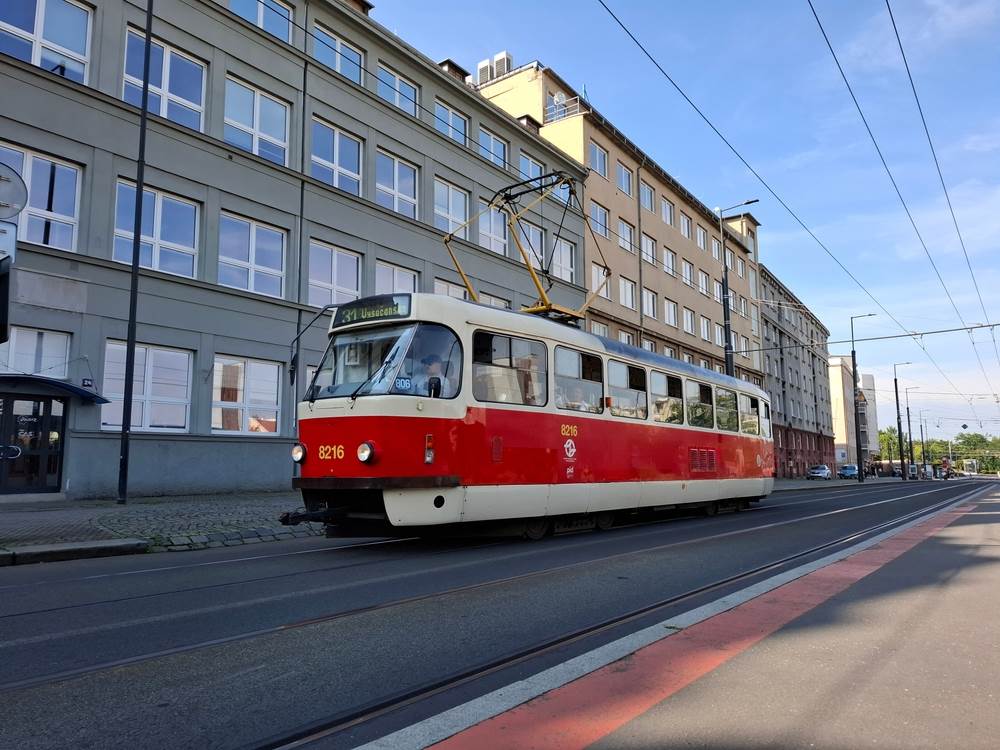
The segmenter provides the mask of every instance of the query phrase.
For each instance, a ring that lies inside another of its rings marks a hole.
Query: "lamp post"
[[[716,208],[719,219],[721,250],[721,259],[723,263],[723,303],[725,344],[724,348],[725,354],[725,366],[726,374],[731,377],[735,377],[734,357],[732,340],[729,279],[725,245],[725,235],[723,223],[723,214],[733,209],[756,203],[759,199],[754,198],[726,208]]]
[[[920,425],[921,443],[921,452],[922,458],[921,465],[926,479],[927,474],[926,471],[927,464],[927,456],[925,438],[925,431],[923,414],[928,409],[923,409],[918,412],[918,420]]]
[[[902,436],[902,431],[900,407],[898,392],[898,379],[897,370],[898,366],[909,365],[913,362],[905,362],[903,363],[894,363],[893,367],[894,373],[894,383],[895,397],[897,416],[897,429],[901,466],[901,475],[902,481],[907,481],[908,477],[908,470],[906,465],[905,446]]]
[[[869,317],[874,317],[876,313],[870,313],[850,317],[851,340],[852,378],[852,388],[854,404],[854,414],[856,449],[857,471],[857,479],[859,483],[863,483],[865,466],[862,452],[859,402],[859,375],[858,377],[854,333],[854,320]]]
[[[916,466],[914,454],[912,430],[912,427],[910,419],[910,409],[908,401],[908,395],[909,391],[919,389],[919,386],[912,386],[904,389],[905,393],[905,397],[907,421],[910,465]]]

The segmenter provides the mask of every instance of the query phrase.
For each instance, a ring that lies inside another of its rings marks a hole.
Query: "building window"
[[[619,246],[629,252],[634,252],[634,228],[626,221],[619,219],[618,242]]]
[[[751,305],[751,319],[752,333],[755,335],[759,335],[759,308],[755,305]],[[815,335],[814,333],[810,335],[810,341],[815,341]]]
[[[21,175],[28,189],[28,204],[17,218],[18,238],[27,242],[72,251],[76,249],[78,226],[80,171],[77,167],[30,152],[0,144],[0,163],[5,164]]]
[[[683,283],[689,286],[693,286],[693,265],[687,261],[682,261],[682,277]]]
[[[316,179],[357,196],[361,196],[362,176],[362,144],[361,140],[315,118],[312,124],[312,136],[311,175]]]
[[[140,266],[187,277],[194,277],[197,252],[198,218],[198,208],[195,203],[146,187],[143,192],[142,226],[140,240]],[[119,180],[117,186],[113,259],[131,265],[133,256],[133,234],[136,193],[134,185]]]
[[[652,291],[646,288],[643,288],[642,292],[643,314],[653,319],[657,319],[657,310],[658,304],[656,294]]]
[[[642,347],[643,349],[652,353],[656,353],[657,348],[655,342],[648,339],[642,339]]]
[[[607,168],[608,152],[592,141],[590,141],[590,168],[596,172],[604,178],[608,178]]]
[[[634,335],[630,332],[622,330],[619,333],[619,341],[624,344],[632,346],[634,343]]]
[[[411,270],[381,261],[376,262],[375,289],[375,294],[412,293],[417,291],[417,274]]]
[[[518,237],[523,248],[535,268],[540,268],[543,266],[544,246],[544,234],[541,228],[529,222],[523,220],[518,222]]]
[[[640,202],[642,207],[650,212],[654,212],[654,204],[655,196],[654,189],[649,185],[643,181],[640,181]]]
[[[378,67],[378,81],[377,92],[379,97],[412,116],[416,116],[418,101],[418,90],[414,84],[382,65]]]
[[[489,206],[486,201],[480,200],[479,231],[479,244],[485,248],[502,255],[507,255],[508,229],[505,212],[498,208]]]
[[[719,240],[713,237],[712,240],[712,255],[715,260],[718,261],[721,259],[721,244]]]
[[[716,322],[715,327],[715,344],[720,347],[724,348],[725,344],[725,336],[724,327]]]
[[[704,316],[701,316],[700,320],[701,338],[705,341],[711,341],[711,320]]]
[[[286,42],[292,41],[290,35],[293,13],[291,8],[275,0],[229,0],[229,6],[232,11],[246,20],[273,35]]]
[[[417,218],[417,167],[410,164],[392,155],[380,150],[376,156],[376,203],[391,210],[413,219]]]
[[[609,217],[608,210],[596,202],[591,201],[590,216],[594,231],[598,234],[605,237],[609,237],[609,227],[608,223]]]
[[[664,222],[669,225],[673,225],[674,221],[674,204],[665,197],[661,197],[661,217]]]
[[[689,364],[694,364],[694,360],[693,356],[689,353],[685,353],[684,355],[683,353],[683,361]]]
[[[151,48],[148,111],[195,130],[201,131],[203,123],[205,77],[206,66],[189,56],[158,41],[154,41]],[[142,80],[144,61],[144,35],[130,29],[127,33],[123,93],[123,100],[141,108]]]
[[[743,318],[748,318],[748,300],[744,297],[740,296],[739,301],[739,313]]]
[[[694,335],[695,333],[695,312],[687,308],[683,308],[683,328],[685,332]]]
[[[737,258],[737,275],[741,278],[745,278],[745,270],[746,266],[745,261],[741,258]]]
[[[723,286],[721,282],[717,280],[713,280],[713,294],[715,301],[721,304],[723,296]]]
[[[607,338],[609,335],[609,329],[607,325],[596,321],[591,321],[591,333],[599,336]]]
[[[731,250],[727,249],[725,252],[725,259],[726,257],[725,263],[728,269],[732,270],[733,266],[734,255]]]
[[[86,83],[89,58],[89,43],[91,14],[87,7],[72,0],[25,0],[9,2],[0,3],[0,53],[4,53],[79,83]]]
[[[10,330],[10,336],[8,341],[0,345],[0,371],[9,373],[39,375],[56,379],[65,379],[68,375],[70,334],[13,326]]]
[[[309,250],[309,304],[318,307],[352,301],[360,297],[360,256],[346,251],[311,240]]]
[[[684,237],[690,239],[692,235],[692,223],[691,218],[681,211],[681,232]]]
[[[361,85],[364,66],[364,55],[360,49],[346,42],[319,25],[315,25],[313,31],[313,57],[319,62],[336,71],[356,84]]]
[[[453,233],[458,237],[467,239],[467,229],[469,196],[467,192],[440,179],[435,177],[434,188],[434,225],[446,233]]]
[[[656,261],[656,241],[644,233],[641,236],[641,256],[644,261],[655,265]]]
[[[746,358],[750,358],[749,347],[749,339],[744,336],[740,336],[740,354]]]
[[[699,284],[699,290],[703,295],[708,296],[709,294],[709,277],[707,273],[703,271],[699,270],[698,274]]]
[[[676,328],[678,324],[677,311],[677,303],[665,298],[664,301],[664,322]]]
[[[510,309],[511,306],[509,301],[505,299],[483,292],[478,293],[479,302],[482,304],[501,309]]]
[[[448,296],[453,298],[467,300],[468,298],[468,291],[464,285],[456,284],[440,279],[435,279],[434,288],[434,294]]]
[[[699,225],[696,228],[696,232],[697,244],[700,249],[705,250],[707,249],[707,233],[705,229]]]
[[[214,362],[212,406],[212,431],[222,433],[261,433],[278,434],[280,424],[280,365],[276,363],[216,355]]]
[[[550,273],[556,277],[572,283],[574,280],[575,258],[575,248],[574,244],[560,238],[556,238],[554,242],[553,252],[550,265]]]
[[[620,295],[619,302],[621,305],[633,310],[636,310],[635,289],[635,283],[624,277],[620,277]]]
[[[224,140],[232,145],[284,166],[286,162],[288,109],[287,105],[265,93],[228,77],[226,83]]]
[[[522,151],[519,156],[519,170],[523,179],[530,179],[535,180],[535,184],[538,185],[538,180],[544,172],[544,166],[533,158]]]
[[[468,121],[466,117],[456,110],[436,99],[435,104],[435,129],[464,146],[467,145],[468,129]]]
[[[162,348],[139,344],[135,348],[135,365],[133,381],[133,401],[130,426],[134,430],[160,432],[186,432],[189,428],[191,370],[191,352]],[[120,429],[122,423],[125,377],[126,344],[109,340],[106,344],[102,393],[111,402],[101,407],[101,429]]]
[[[479,152],[481,156],[502,168],[506,168],[508,144],[503,139],[484,128],[480,127],[479,136]]]
[[[609,271],[605,277],[606,269],[598,264],[592,264],[591,292],[599,292],[600,296],[611,301],[611,275]]]
[[[633,174],[631,170],[624,166],[621,162],[617,162],[617,185],[619,189],[628,196],[632,196],[632,184]]]
[[[223,213],[220,217],[219,234],[219,284],[281,298],[283,291],[285,232],[256,222]]]
[[[664,355],[671,358],[675,357],[676,353],[674,348],[670,346],[664,346]]]
[[[663,267],[664,271],[672,276],[676,276],[676,254],[672,251],[668,249],[664,249],[663,260]]]

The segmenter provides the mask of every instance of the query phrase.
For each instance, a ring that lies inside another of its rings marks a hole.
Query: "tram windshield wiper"
[[[402,348],[398,341],[383,364],[354,389],[349,398],[354,403],[362,390],[380,378],[394,362]]]

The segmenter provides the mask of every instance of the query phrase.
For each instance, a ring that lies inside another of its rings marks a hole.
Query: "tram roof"
[[[615,355],[637,361],[652,367],[665,368],[692,378],[735,389],[770,400],[768,393],[752,383],[670,357],[654,353],[601,336],[531,313],[510,310],[436,294],[416,293],[411,295],[413,302],[413,318],[445,322],[464,316],[468,324],[483,325],[508,331],[514,334],[539,336],[592,350],[602,350],[609,355]]]

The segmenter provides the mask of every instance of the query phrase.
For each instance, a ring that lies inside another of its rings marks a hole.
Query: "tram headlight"
[[[291,457],[294,463],[301,463],[305,460],[306,454],[306,449],[304,445],[300,443],[293,444],[291,451]]]
[[[360,462],[369,462],[374,458],[375,450],[374,445],[370,442],[367,441],[360,444],[357,449],[357,457]]]

